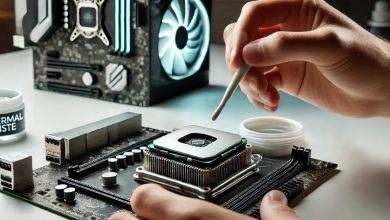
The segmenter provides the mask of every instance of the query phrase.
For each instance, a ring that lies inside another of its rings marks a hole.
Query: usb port
[[[0,162],[0,168],[1,168],[5,170],[11,171],[11,164],[6,163],[2,162]]]
[[[59,164],[60,163],[60,159],[57,157],[50,156],[46,156],[46,159],[47,161]]]
[[[8,176],[2,175],[1,176],[1,180],[8,181],[6,182],[12,183],[12,178]]]
[[[7,188],[12,189],[12,184],[8,183],[4,181],[1,181],[1,185]]]
[[[60,145],[60,141],[58,140],[53,139],[51,138],[47,138],[46,136],[45,141],[46,143],[56,145]]]

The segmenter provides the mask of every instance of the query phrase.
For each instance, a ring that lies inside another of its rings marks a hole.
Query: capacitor
[[[134,163],[134,153],[130,152],[126,152],[122,155],[126,156],[127,164],[129,165],[133,165]]]
[[[141,162],[142,157],[141,153],[142,154],[140,149],[133,149],[132,152],[134,155],[134,161],[137,162]]]
[[[125,169],[127,168],[127,163],[126,156],[122,155],[117,155],[119,156],[116,156],[118,167]]]
[[[144,151],[147,151],[149,149],[145,146],[141,146],[143,147],[140,147],[142,158],[144,158]]]
[[[108,161],[109,170],[114,171],[116,171],[118,168],[118,163],[117,165],[118,160],[115,158],[109,158]]]
[[[64,199],[64,191],[67,187],[67,185],[65,184],[60,184],[56,186],[55,185],[55,190],[56,198],[60,200]]]
[[[102,179],[102,186],[107,187],[112,187],[117,185],[117,173],[115,172],[106,172],[101,175]]]
[[[93,85],[95,80],[94,79],[94,75],[91,75],[93,74],[89,72],[85,72],[82,76],[82,80],[85,86],[89,86]]]
[[[75,188],[71,187],[69,187],[65,189],[64,192],[64,201],[68,203],[72,203],[75,202],[75,192],[76,192]]]

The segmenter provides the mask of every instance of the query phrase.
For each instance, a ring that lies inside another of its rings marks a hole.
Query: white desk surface
[[[238,132],[240,122],[249,117],[267,115],[274,115],[292,118],[301,122],[305,129],[305,137],[312,149],[312,157],[337,163],[341,172],[326,182],[302,200],[295,208],[299,216],[304,219],[389,219],[390,213],[390,120],[381,118],[359,119],[345,117],[321,110],[290,96],[283,95],[280,108],[276,113],[268,113],[255,109],[250,104],[241,92],[237,92],[216,122],[211,122],[211,114],[222,96],[224,91],[224,87],[230,79],[224,61],[224,47],[213,45],[211,49],[210,86],[150,107],[138,107],[43,91],[33,89],[33,77],[32,52],[29,50],[0,55],[0,88],[10,88],[17,89],[23,92],[26,106],[26,125],[27,139],[13,144],[0,145],[0,154],[5,154],[16,151],[32,154],[34,169],[47,164],[44,157],[44,135],[53,132],[61,131],[126,111],[142,113],[144,126],[168,130],[190,124],[201,125],[233,132]],[[0,193],[0,213],[1,219],[62,219],[61,217]]]

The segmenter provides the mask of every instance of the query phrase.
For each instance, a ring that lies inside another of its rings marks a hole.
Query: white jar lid
[[[23,105],[23,99],[22,94],[21,92],[17,90],[7,89],[0,89],[0,113],[4,113],[11,112],[19,109],[22,103]]]

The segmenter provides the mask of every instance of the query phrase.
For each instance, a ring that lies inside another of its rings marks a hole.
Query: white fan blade
[[[172,47],[172,38],[164,37],[165,38],[160,38],[159,41],[159,57],[163,57],[168,49],[171,47]]]
[[[187,44],[188,47],[191,48],[195,48],[197,47],[202,43],[203,39],[201,36],[200,38],[196,39],[188,39]]]
[[[171,4],[171,7],[175,13],[178,23],[179,27],[180,26],[184,25],[183,16],[181,10],[180,4],[178,0],[173,0]]]
[[[189,0],[185,0],[185,11],[184,26],[186,27],[188,26],[190,18],[189,19],[190,13],[190,4]]]
[[[182,53],[185,61],[187,64],[191,64],[196,60],[197,56],[199,53],[200,46],[199,46],[195,48],[190,48],[186,46],[182,49]]]
[[[170,46],[164,55],[161,59],[162,66],[163,64],[164,69],[168,74],[172,74],[174,60],[175,58],[174,49],[171,47]]]
[[[175,48],[175,56],[173,70],[173,74],[176,75],[182,75],[186,74],[187,70],[187,66],[183,57],[183,55],[181,51],[179,49]]]
[[[163,23],[162,23],[160,28],[159,37],[160,38],[166,37],[170,37],[171,38],[175,36],[175,29],[170,25]]]
[[[201,38],[202,25],[203,24],[199,23],[196,28],[190,31],[188,31],[188,38],[192,40],[199,38]]]
[[[162,23],[168,24],[173,27],[177,27],[178,25],[178,21],[175,15],[174,16],[170,10],[167,10],[164,15],[162,21]]]
[[[191,20],[190,24],[187,27],[187,31],[191,31],[194,27],[195,29],[196,24],[198,23],[199,17],[199,10],[200,9],[196,8]]]

